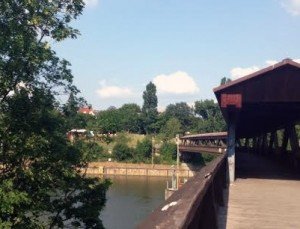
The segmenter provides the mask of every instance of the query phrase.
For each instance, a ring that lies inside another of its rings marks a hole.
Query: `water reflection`
[[[106,229],[125,229],[134,228],[135,225],[143,219],[153,210],[161,204],[164,200],[164,192],[168,178],[160,177],[127,176],[109,176],[113,183],[107,194],[107,202],[105,208],[101,214],[101,218]]]

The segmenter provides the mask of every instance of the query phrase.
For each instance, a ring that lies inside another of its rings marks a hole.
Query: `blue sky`
[[[142,93],[148,81],[153,81],[158,89],[159,109],[163,109],[167,104],[184,101],[190,104],[197,100],[215,98],[211,88],[219,85],[222,76],[237,78],[288,57],[295,59],[300,59],[299,39],[300,35],[300,0],[256,0],[246,1],[230,0],[224,1],[216,0],[91,0],[86,0],[87,6],[82,16],[72,25],[80,30],[82,35],[75,40],[68,40],[53,46],[61,58],[65,58],[71,62],[75,85],[81,90],[82,94],[95,109],[105,109],[110,106],[118,107],[125,103],[134,102],[142,106]]]

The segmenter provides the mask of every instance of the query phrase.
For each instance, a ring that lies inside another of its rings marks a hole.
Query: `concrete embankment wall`
[[[148,176],[153,176],[168,177],[172,176],[174,172],[174,168],[169,165],[162,165],[140,164],[121,163],[111,162],[94,162],[89,164],[86,173],[89,175],[113,175]],[[179,177],[192,177],[201,167],[190,167],[185,164],[181,164],[179,168]]]

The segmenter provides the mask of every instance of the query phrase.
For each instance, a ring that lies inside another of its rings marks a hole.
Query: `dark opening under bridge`
[[[300,157],[299,138],[296,131],[296,126],[300,121],[300,64],[286,58],[282,62],[221,86],[214,89],[215,93],[228,127],[228,133],[226,142],[227,150],[201,170],[137,227],[142,228],[227,228],[231,229],[248,228],[300,228],[300,178],[299,173]],[[192,136],[183,138],[181,147],[183,151],[197,152],[196,148],[200,149],[208,146],[212,148],[221,145],[216,136],[206,136],[210,140],[205,141],[203,136]]]

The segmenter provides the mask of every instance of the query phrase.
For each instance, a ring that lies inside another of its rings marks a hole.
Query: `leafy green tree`
[[[151,127],[155,133],[162,133],[163,131],[164,125],[165,127],[167,120],[168,122],[169,117],[166,116],[165,112],[163,112],[158,114],[157,119],[155,123],[151,125]]]
[[[67,121],[67,125],[69,126],[69,129],[77,129],[86,128],[88,124],[89,120],[89,119],[94,118],[90,116],[90,115],[78,113],[79,108],[82,107],[87,106],[87,105],[86,101],[82,98],[81,97],[77,98],[74,94],[75,93],[71,92],[67,102],[64,104],[62,109]]]
[[[146,85],[146,89],[143,93],[143,99],[144,101],[142,109],[142,114],[144,126],[144,129],[147,134],[149,133],[153,133],[155,130],[154,126],[158,116],[157,107],[158,101],[156,93],[156,86],[151,82],[150,82]]]
[[[51,48],[46,40],[61,41],[67,38],[74,38],[80,33],[70,26],[70,22],[81,14],[84,4],[82,0],[54,0],[50,1],[2,0],[0,6],[0,148],[0,228],[39,228],[76,227],[99,228],[103,227],[99,214],[105,203],[105,194],[110,182],[94,178],[86,178],[82,172],[86,168],[89,156],[73,145],[66,141],[67,123],[64,115],[60,112],[61,108],[55,98],[60,92],[77,95],[78,89],[74,86],[72,81],[73,77],[67,61],[59,58]]]
[[[182,133],[182,127],[180,121],[176,118],[170,118],[167,122],[162,130],[163,133],[166,140],[168,140],[173,138],[177,135],[176,134]]]
[[[186,103],[184,102],[179,102],[181,103],[171,104],[166,107],[166,109],[165,113],[168,118],[177,118],[180,122],[182,126],[182,129],[185,131],[189,130],[191,127],[192,121],[194,117],[192,108]]]
[[[160,154],[162,158],[162,161],[169,163],[171,163],[175,161],[177,156],[177,147],[175,143],[169,142],[164,142],[161,147],[160,150]]]
[[[206,120],[210,117],[214,117],[215,116],[217,112],[219,112],[218,104],[217,104],[212,100],[200,100],[195,102],[195,113],[199,115],[204,119]]]
[[[152,143],[151,139],[146,137],[142,141],[138,141],[138,142],[135,149],[135,153],[134,157],[136,161],[141,162],[141,161],[145,161],[150,158],[151,158],[152,150]]]
[[[220,85],[223,85],[229,82],[231,82],[231,79],[226,77],[223,77],[221,80]]]
[[[140,118],[141,112],[141,108],[136,104],[133,103],[129,104],[125,104],[120,108],[119,109],[121,120],[121,130],[134,133],[139,133],[141,129],[141,116]]]
[[[75,143],[75,147],[82,152],[83,156],[85,157],[87,162],[93,162],[97,161],[102,158],[106,158],[103,147],[98,144],[95,142],[76,141]]]
[[[198,123],[198,127],[197,125],[196,130],[198,132],[213,132],[222,131],[226,130],[226,125],[221,112],[219,105],[212,100],[203,100],[199,101],[195,101],[195,113],[201,117],[201,119]]]
[[[123,143],[117,143],[114,147],[112,152],[114,157],[119,161],[123,161],[128,160],[132,158],[132,150],[127,144]]]
[[[110,109],[103,111],[99,112],[96,118],[96,123],[95,128],[99,130],[103,133],[115,133],[119,131],[121,131],[121,115],[118,109]]]

